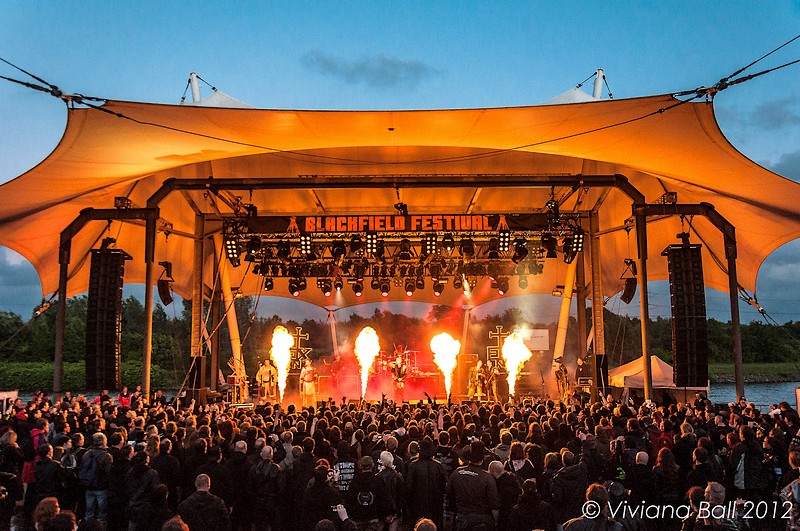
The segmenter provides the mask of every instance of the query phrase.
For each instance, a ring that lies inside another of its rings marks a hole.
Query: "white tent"
[[[643,375],[643,362],[641,357],[636,359],[609,371],[609,384],[613,387],[642,388],[644,384]],[[673,377],[673,367],[656,356],[651,356],[651,362],[652,384],[653,388],[674,388]]]

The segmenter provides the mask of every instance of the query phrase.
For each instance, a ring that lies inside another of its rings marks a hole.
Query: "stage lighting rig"
[[[516,238],[514,244],[514,252],[511,259],[516,264],[518,264],[528,256],[529,252],[527,248],[526,249],[527,241],[525,238]]]
[[[240,260],[240,253],[238,241],[234,237],[228,236],[224,240],[224,246],[227,258],[230,263],[233,267],[239,267],[241,263]]]

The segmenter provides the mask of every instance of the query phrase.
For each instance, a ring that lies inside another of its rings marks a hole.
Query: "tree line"
[[[352,349],[352,342],[362,328],[369,325],[377,330],[384,350],[391,352],[398,343],[411,350],[427,351],[430,338],[441,331],[447,331],[457,339],[462,340],[463,313],[457,308],[433,306],[426,317],[413,317],[376,309],[371,316],[352,315],[336,322],[337,337],[340,349]],[[257,299],[243,296],[235,300],[244,357],[248,374],[254,374],[259,362],[267,357],[273,328],[281,323],[294,334],[299,327],[309,338],[302,343],[312,358],[328,359],[333,351],[330,323],[326,320],[287,321],[277,315],[266,317],[256,314]],[[55,307],[35,318],[35,311],[28,320],[13,312],[0,311],[0,360],[16,362],[45,362],[53,360],[55,335]],[[175,306],[169,308],[171,315],[160,304],[156,304],[153,315],[152,364],[174,374],[185,374],[190,364],[191,301],[184,300],[179,312]],[[779,326],[757,322],[742,325],[744,362],[780,362],[800,360],[800,323],[791,321]],[[467,351],[484,357],[487,348],[497,342],[488,336],[499,325],[507,332],[521,326],[549,331],[551,348],[555,340],[557,323],[529,323],[520,310],[512,309],[470,321]],[[613,367],[641,356],[640,322],[638,318],[618,315],[605,309],[606,352]],[[143,304],[131,295],[123,301],[121,353],[123,362],[141,359],[145,316]],[[85,349],[87,296],[68,298],[67,305],[64,356],[66,362],[84,361]],[[708,323],[709,361],[725,363],[731,360],[731,324],[709,318]],[[650,322],[651,352],[668,362],[672,361],[672,319],[659,317]],[[574,360],[578,349],[577,322],[571,316],[566,347],[566,361]],[[228,372],[225,362],[231,355],[227,325],[224,319],[221,328],[221,366]]]

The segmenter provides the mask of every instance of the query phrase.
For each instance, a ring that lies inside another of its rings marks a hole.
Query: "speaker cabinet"
[[[662,254],[667,256],[668,265],[672,319],[673,358],[674,362],[673,377],[674,383],[679,387],[706,387],[708,380],[708,333],[701,250],[701,245],[674,245],[667,247]]]
[[[121,388],[120,375],[121,355],[120,351],[121,333],[122,293],[125,261],[132,257],[120,249],[107,249],[91,250],[90,274],[87,307],[86,334],[85,369],[86,388],[92,390],[117,389]]]

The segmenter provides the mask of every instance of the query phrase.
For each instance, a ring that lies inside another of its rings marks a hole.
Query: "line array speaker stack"
[[[121,355],[120,350],[123,278],[125,261],[132,257],[120,249],[105,249],[91,250],[91,261],[87,308],[85,366],[86,388],[92,390],[117,389],[121,388],[120,375]]]
[[[677,387],[706,387],[708,380],[708,334],[702,262],[700,245],[683,245],[669,245],[662,254],[667,256],[671,299],[674,365],[673,380]]]

